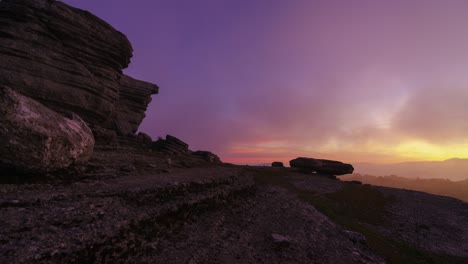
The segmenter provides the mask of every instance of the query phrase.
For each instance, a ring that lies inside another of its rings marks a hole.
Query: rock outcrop
[[[115,114],[114,123],[115,129],[119,135],[124,135],[135,134],[144,118],[147,105],[151,102],[151,98],[149,95],[158,93],[158,87],[152,84],[134,79],[126,75],[123,75],[120,80],[120,99]]]
[[[284,164],[281,162],[272,162],[272,167],[284,167]]]
[[[71,164],[87,161],[91,156],[93,152],[94,140],[92,132],[83,120],[75,114],[69,113],[69,119],[49,109],[41,104],[6,87],[0,87],[0,146],[0,167],[13,169],[28,172],[46,172],[67,167]]]
[[[191,151],[188,148],[188,144],[179,139],[175,137],[167,134],[165,139],[161,138],[154,142],[152,148],[157,151],[161,151],[170,154],[187,154]]]
[[[122,70],[128,66],[132,53],[132,46],[126,37],[104,21],[86,11],[71,7],[61,2],[52,0],[2,0],[0,6],[0,85],[6,85],[58,112],[73,111],[94,127],[115,130],[120,136],[135,133],[144,116],[147,105],[150,101],[150,95],[158,92],[158,87],[152,84],[135,80],[122,74]]]
[[[353,173],[354,169],[352,165],[344,163],[337,161],[321,159],[316,159],[310,158],[300,157],[290,161],[290,166],[294,168],[298,168],[304,171],[311,172],[315,172],[320,174],[329,175],[340,175],[349,174]]]
[[[213,153],[209,151],[203,151],[199,150],[192,153],[193,155],[201,157],[206,161],[210,163],[222,163],[220,158],[216,155]]]

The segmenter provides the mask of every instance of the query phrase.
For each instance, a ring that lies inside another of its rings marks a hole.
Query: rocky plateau
[[[1,0],[0,6],[0,178],[0,263],[318,263],[468,263],[468,204],[456,199],[419,192],[341,181],[336,176],[353,173],[352,164],[320,159],[300,158],[292,160],[289,168],[276,161],[272,167],[240,166],[223,163],[217,155],[208,151],[192,151],[187,143],[171,135],[155,140],[143,133],[137,133],[152,95],[160,89],[155,85],[126,76],[122,71],[130,63],[132,48],[127,38],[107,23],[90,13],[53,0]]]

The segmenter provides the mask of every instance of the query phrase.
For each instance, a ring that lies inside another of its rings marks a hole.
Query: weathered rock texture
[[[122,69],[128,66],[132,53],[131,44],[125,36],[100,19],[88,12],[71,7],[61,2],[50,0],[2,0],[0,6],[0,84],[10,87],[58,112],[73,111],[90,124],[116,130],[121,135],[135,133],[144,116],[144,112],[152,94],[157,93],[158,89],[155,85],[135,80],[122,74]]]
[[[159,139],[153,143],[153,149],[158,151],[162,151],[171,154],[187,154],[191,151],[188,148],[188,144],[179,139],[175,137],[170,135],[166,135],[166,139],[162,139],[162,138]]]
[[[94,139],[91,131],[84,121],[78,116],[74,114],[70,114],[70,118],[66,118],[59,114],[47,108],[41,104],[10,89],[5,87],[0,87],[0,167],[9,167],[25,171],[40,172],[44,172],[58,169],[66,167],[73,163],[87,161],[93,153]]]
[[[352,165],[344,163],[337,161],[330,160],[318,159],[300,157],[290,161],[290,166],[294,168],[298,168],[305,171],[310,172],[315,172],[320,174],[331,175],[340,175],[349,174],[353,173],[354,169]]]
[[[216,155],[213,153],[209,151],[202,151],[201,150],[193,152],[193,155],[201,157],[206,161],[207,161],[210,163],[221,163],[221,159]]]
[[[123,135],[134,134],[145,117],[146,106],[151,102],[151,97],[147,95],[158,93],[158,87],[152,84],[134,79],[126,75],[123,75],[120,80],[120,98],[116,112],[115,125],[116,130],[118,134]]]

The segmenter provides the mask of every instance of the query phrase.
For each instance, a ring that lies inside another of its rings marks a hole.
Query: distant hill
[[[432,161],[408,162],[388,164],[357,163],[353,164],[355,168],[355,173],[363,175],[367,174],[368,175],[381,176],[396,175],[407,178],[415,178],[428,179],[432,178],[449,179],[454,181],[458,181],[468,179],[468,159],[461,159],[455,158],[443,161]]]
[[[373,185],[397,188],[420,191],[438,195],[448,196],[460,199],[468,203],[468,180],[458,181],[453,181],[445,179],[422,179],[406,178],[393,175],[391,176],[375,176],[367,175],[353,174],[349,175],[341,176],[340,179],[348,181],[353,180],[361,181],[361,182]]]

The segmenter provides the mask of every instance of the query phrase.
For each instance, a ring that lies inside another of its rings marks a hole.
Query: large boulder
[[[65,117],[55,112],[36,101],[20,94],[9,88],[0,86],[0,167],[7,168],[13,168],[20,171],[29,172],[44,172],[51,171],[67,167],[69,165],[87,161],[92,156],[94,145],[94,140],[93,135],[90,129],[82,119],[77,115],[72,113],[68,114],[69,117]]]
[[[344,163],[337,161],[321,159],[307,158],[303,157],[299,157],[290,161],[290,166],[294,168],[298,168],[304,171],[311,172],[315,172],[320,174],[329,175],[340,175],[349,174],[353,173],[354,169],[352,165]]]
[[[101,19],[86,11],[71,7],[61,1],[47,0],[1,0],[0,5],[0,84],[11,87],[22,94],[38,101],[56,112],[74,112],[95,128],[102,128],[114,130],[120,135],[135,133],[142,120],[151,95],[158,92],[158,87],[152,84],[136,80],[122,74],[122,70],[128,66],[132,53],[132,47],[126,36]]]

